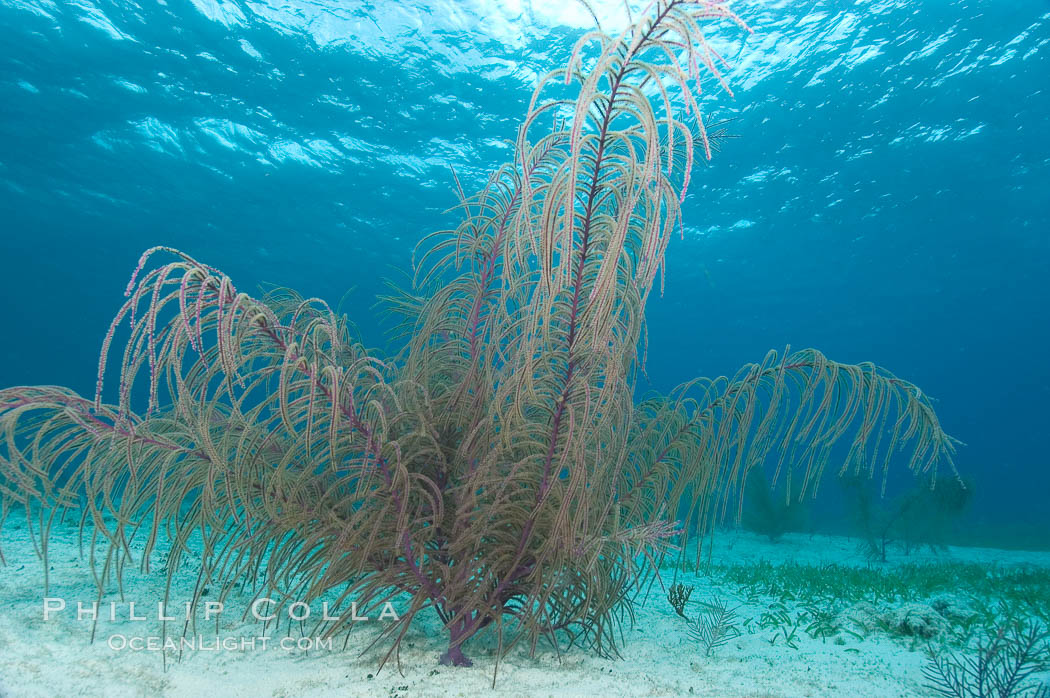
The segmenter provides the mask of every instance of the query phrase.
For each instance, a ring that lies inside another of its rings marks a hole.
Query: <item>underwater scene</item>
[[[1050,698],[1050,310],[1050,4],[1042,0],[0,0],[0,696],[714,696],[718,697],[905,696]]]

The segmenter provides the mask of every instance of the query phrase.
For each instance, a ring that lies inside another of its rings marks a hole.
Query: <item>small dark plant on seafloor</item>
[[[49,531],[67,512],[78,518],[91,543],[91,562],[100,594],[132,566],[166,551],[168,595],[180,561],[199,570],[195,603],[206,586],[220,602],[250,578],[254,595],[279,601],[278,614],[297,602],[354,600],[362,616],[393,599],[400,614],[376,641],[388,643],[380,664],[393,656],[419,613],[434,613],[448,632],[440,662],[467,667],[469,643],[482,635],[497,659],[519,645],[534,653],[539,641],[617,653],[619,625],[630,622],[635,591],[644,588],[669,542],[685,546],[725,517],[751,469],[767,465],[793,487],[789,496],[812,492],[829,462],[837,472],[888,469],[891,452],[902,453],[911,471],[934,474],[955,450],[922,390],[872,364],[842,365],[811,349],[766,357],[730,378],[696,379],[669,393],[634,401],[645,336],[644,309],[680,215],[695,158],[711,155],[694,90],[704,74],[718,75],[719,58],[703,35],[714,23],[740,23],[720,1],[659,0],[617,37],[594,31],[580,39],[566,67],[542,78],[517,136],[513,160],[495,171],[478,194],[460,194],[460,224],[419,242],[412,285],[384,300],[400,324],[401,351],[383,357],[356,341],[350,321],[321,301],[278,290],[259,298],[243,292],[220,270],[173,249],[155,248],[144,254],[102,346],[96,395],[89,399],[57,386],[0,389],[0,495],[5,513],[22,509],[46,562]],[[329,635],[349,630],[350,613],[323,628]]]
[[[945,698],[1050,698],[1050,685],[1039,681],[1036,675],[1050,670],[1050,634],[1045,626],[1035,619],[1023,622],[1011,621],[988,635],[972,653],[937,652],[932,648],[927,648],[928,660],[923,672],[929,688]]]
[[[694,589],[694,586],[689,586],[679,583],[671,584],[668,595],[669,602],[679,616],[688,620],[687,616],[684,609],[689,600]]]

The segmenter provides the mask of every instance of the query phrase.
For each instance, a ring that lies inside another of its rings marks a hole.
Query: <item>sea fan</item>
[[[662,265],[696,157],[709,157],[711,148],[692,87],[705,72],[719,79],[719,56],[704,39],[704,25],[740,22],[722,3],[704,0],[661,0],[616,38],[594,31],[578,41],[567,66],[542,78],[517,136],[514,160],[495,171],[480,193],[460,196],[461,224],[420,242],[413,285],[385,299],[403,331],[404,349],[384,359],[355,342],[348,321],[321,301],[281,290],[259,299],[239,291],[227,275],[176,250],[155,247],[144,254],[103,345],[94,400],[57,387],[17,387],[0,391],[0,490],[5,510],[20,504],[40,540],[42,554],[55,517],[73,509],[94,538],[108,541],[107,554],[91,558],[100,590],[138,556],[144,566],[158,545],[169,548],[168,582],[196,538],[204,544],[196,600],[207,583],[224,600],[245,577],[258,581],[257,594],[289,604],[333,594],[366,610],[398,597],[406,609],[388,631],[390,657],[418,612],[433,610],[449,632],[441,662],[467,666],[464,643],[486,628],[502,655],[519,643],[582,643],[604,654],[617,652],[615,627],[631,613],[631,594],[644,582],[666,545],[706,532],[722,515],[750,469],[768,461],[803,493],[812,491],[838,443],[845,454],[840,470],[887,468],[891,449],[906,449],[912,470],[932,472],[952,459],[953,445],[920,389],[870,364],[842,365],[813,350],[770,355],[731,378],[696,380],[667,395],[634,402],[646,300]],[[119,370],[115,403],[105,402],[105,377]],[[347,630],[337,621],[326,632]]]
[[[1050,632],[1035,619],[1024,622],[1013,622],[1006,624],[977,644],[974,653],[961,656],[950,652],[939,654],[932,648],[927,649],[927,663],[923,670],[929,689],[946,698],[1047,698],[1050,694],[1050,686],[1037,680],[1036,675],[1050,668]]]

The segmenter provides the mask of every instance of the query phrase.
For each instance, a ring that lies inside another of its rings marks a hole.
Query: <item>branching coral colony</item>
[[[461,198],[459,228],[428,236],[420,243],[414,285],[384,300],[400,320],[404,349],[394,358],[381,358],[353,339],[347,321],[322,302],[286,291],[257,298],[240,292],[222,272],[175,250],[155,247],[144,254],[102,348],[97,395],[91,400],[59,387],[17,387],[0,391],[0,482],[5,512],[19,504],[43,546],[55,518],[72,509],[108,553],[91,559],[100,589],[136,560],[145,568],[154,549],[169,545],[168,583],[195,535],[204,542],[197,597],[205,584],[224,599],[246,577],[262,597],[308,602],[324,594],[368,610],[396,598],[402,614],[383,633],[392,656],[417,613],[431,610],[448,629],[443,664],[470,665],[464,645],[483,630],[501,656],[521,642],[534,652],[539,640],[617,653],[616,628],[631,615],[631,595],[654,571],[654,559],[671,543],[685,544],[722,517],[750,469],[767,462],[793,485],[792,497],[811,492],[839,444],[842,471],[886,472],[891,450],[904,449],[913,471],[932,472],[952,458],[953,446],[920,389],[870,364],[842,365],[811,349],[745,366],[734,378],[696,379],[668,395],[633,402],[646,301],[675,227],[695,157],[711,156],[694,93],[704,72],[719,79],[719,57],[703,37],[705,24],[740,21],[720,2],[661,0],[616,39],[596,31],[580,39],[567,66],[542,78],[517,137],[514,161],[499,168],[479,193]],[[120,363],[115,403],[104,402],[103,377]],[[326,632],[346,632],[341,620]]]

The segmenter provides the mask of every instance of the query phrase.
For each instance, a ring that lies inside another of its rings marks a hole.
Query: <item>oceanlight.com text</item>
[[[275,638],[267,636],[241,637],[211,637],[200,635],[176,637],[166,636],[136,636],[121,634],[115,634],[108,637],[107,644],[110,649],[121,652],[241,652],[274,650],[287,651],[334,651],[333,637],[287,637]]]

